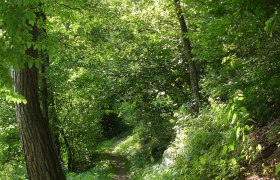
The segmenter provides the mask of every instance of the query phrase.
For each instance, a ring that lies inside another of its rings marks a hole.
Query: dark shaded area
[[[257,144],[261,145],[262,149],[260,153],[257,155],[256,160],[254,163],[250,164],[243,164],[246,168],[245,175],[246,176],[241,178],[250,180],[257,179],[274,179],[275,177],[275,170],[276,166],[280,163],[280,150],[277,145],[279,143],[280,137],[279,131],[280,127],[280,119],[274,119],[272,122],[265,126],[261,127],[257,130],[256,130],[249,135],[249,143],[252,144]]]
[[[73,172],[80,173],[85,172],[91,169],[92,168],[96,167],[96,165],[100,162],[105,160],[109,160],[110,158],[110,154],[106,153],[95,153],[93,154],[92,154],[88,157],[82,160],[76,161],[75,162],[75,171],[70,171]]]
[[[113,112],[108,112],[110,113],[104,113],[101,118],[101,126],[103,130],[103,133],[104,137],[110,139],[121,134],[129,129],[129,126],[124,123],[120,117],[117,116],[119,115]]]

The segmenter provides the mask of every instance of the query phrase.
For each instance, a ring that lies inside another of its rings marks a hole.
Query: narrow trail
[[[110,155],[112,162],[112,163],[114,166],[116,170],[116,174],[112,176],[112,179],[115,180],[129,180],[129,176],[127,175],[126,174],[125,168],[125,164],[117,154],[113,152],[112,151]]]

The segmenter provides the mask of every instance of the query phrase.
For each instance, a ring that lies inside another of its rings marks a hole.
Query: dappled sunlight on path
[[[112,163],[116,170],[116,174],[112,176],[112,179],[115,180],[128,180],[129,178],[128,174],[127,176],[126,173],[125,168],[125,164],[118,155],[113,152],[110,154],[111,156]]]

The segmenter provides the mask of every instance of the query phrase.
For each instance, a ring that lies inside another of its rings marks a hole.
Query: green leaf
[[[232,110],[230,110],[228,114],[228,119],[229,121],[232,115]]]
[[[224,145],[222,151],[221,150],[221,155],[225,155],[227,153],[228,147],[227,145]]]
[[[241,107],[240,110],[244,113],[242,114],[246,114],[247,113],[247,109],[245,107]]]
[[[256,121],[255,121],[251,118],[250,118],[246,120],[248,120],[248,121],[256,123]]]
[[[200,159],[200,163],[204,165],[205,163],[206,165],[206,158],[205,157],[201,157]]]
[[[251,127],[247,125],[246,124],[245,129],[248,131],[252,130],[251,129]]]
[[[231,108],[232,112],[235,108],[235,105],[232,105]]]
[[[35,67],[38,68],[40,67],[41,63],[39,60],[36,60],[35,63]]]
[[[275,171],[275,175],[279,175],[278,174],[280,171],[280,163],[276,166]]]
[[[234,68],[235,68],[236,62],[235,64],[235,60],[232,60],[230,63],[231,67]]]
[[[237,161],[234,157],[232,160],[231,158],[231,163],[234,165],[238,164],[237,163]]]
[[[27,42],[26,45],[27,48],[30,48],[31,46],[31,42]]]
[[[246,140],[245,131],[244,133],[244,128],[242,128],[242,141],[244,142]]]
[[[228,146],[228,149],[232,151],[235,149],[234,145],[232,144]]]
[[[32,68],[33,64],[34,64],[33,61],[29,60],[28,63],[28,67],[31,68]]]
[[[236,131],[236,138],[237,140],[240,136],[240,133],[241,129],[239,126]]]
[[[244,97],[238,97],[239,102],[240,101],[244,100]]]
[[[231,124],[234,124],[237,118],[237,114],[235,112],[233,115]]]
[[[34,27],[35,21],[34,19],[30,19],[29,22],[29,23],[32,27],[33,25]]]
[[[262,147],[259,143],[256,148],[259,153],[262,149]]]

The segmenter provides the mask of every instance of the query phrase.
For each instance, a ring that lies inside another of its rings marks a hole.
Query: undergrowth
[[[154,163],[149,163],[149,152],[144,150],[150,148],[146,145],[141,144],[139,134],[135,133],[117,146],[116,151],[121,154],[126,155],[131,163],[130,175],[132,179],[222,179],[239,179],[244,169],[244,164],[252,162],[256,158],[256,154],[261,151],[261,146],[252,146],[248,141],[247,134],[251,132],[254,123],[243,104],[244,97],[242,91],[237,91],[232,100],[227,103],[223,103],[209,98],[210,104],[201,109],[200,115],[196,117],[192,116],[183,109],[178,110],[174,115],[177,120],[174,130],[176,131],[176,138],[164,153],[163,162],[159,161]],[[172,163],[165,164],[168,160]]]
[[[111,155],[114,148],[122,139],[126,137],[129,132],[125,132],[121,134],[120,135],[110,139],[104,140],[103,142],[99,143],[97,147],[95,149],[95,154],[92,154],[91,163],[94,166],[84,172],[79,172],[75,173],[70,171],[67,175],[67,180],[111,180],[112,176],[116,174],[116,170],[114,165],[112,161],[113,161]]]
[[[72,172],[67,174],[67,180],[109,180],[113,179],[111,178],[114,173],[114,167],[110,162],[110,160],[103,160],[105,161],[100,161],[95,167],[83,173],[81,173],[77,174]]]

